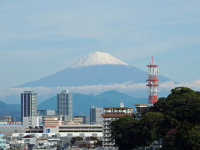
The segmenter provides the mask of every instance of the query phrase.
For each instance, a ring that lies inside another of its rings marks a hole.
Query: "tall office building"
[[[59,117],[62,116],[64,122],[65,121],[71,121],[73,120],[72,109],[72,94],[67,91],[68,90],[64,90],[59,94],[57,94],[57,113]]]
[[[37,93],[35,93],[32,91],[23,91],[25,92],[21,94],[21,119],[23,123],[23,117],[32,117],[37,116]]]
[[[99,108],[92,106],[90,109],[90,124],[99,124],[103,125],[103,119],[101,115],[103,114],[103,108]]]

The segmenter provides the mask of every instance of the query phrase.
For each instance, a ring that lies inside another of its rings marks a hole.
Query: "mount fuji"
[[[32,82],[25,83],[17,87],[60,87],[77,86],[100,85],[107,85],[116,84],[129,83],[133,84],[140,83],[144,83],[146,80],[147,76],[147,72],[133,66],[128,65],[127,63],[120,60],[107,53],[103,52],[96,52],[90,54],[82,59],[78,62],[68,67],[67,68],[56,73],[40,79]],[[159,78],[161,82],[164,82],[169,81],[171,80],[167,78],[161,75],[160,74]]]

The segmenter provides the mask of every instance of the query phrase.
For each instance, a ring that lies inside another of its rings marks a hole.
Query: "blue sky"
[[[178,82],[190,82],[200,79],[200,6],[200,0],[168,0],[164,1],[158,0],[145,0],[141,1],[127,0],[70,0],[72,1],[64,0],[57,1],[49,0],[31,0],[33,1],[22,0],[14,1],[0,0],[0,84],[0,88],[7,87],[13,87],[22,83],[35,80],[63,69],[74,63],[84,56],[96,51],[105,51],[129,64],[147,71],[146,64],[151,61],[151,56],[155,56],[155,62],[160,65],[160,73]]]

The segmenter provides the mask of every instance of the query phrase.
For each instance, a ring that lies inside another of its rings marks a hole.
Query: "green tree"
[[[163,150],[200,150],[200,92],[196,92],[186,87],[178,87],[173,89],[172,89],[170,94],[165,98],[160,98],[157,103],[156,103],[145,112],[142,115],[140,120],[133,119],[130,117],[124,117],[111,123],[111,131],[112,137],[120,148],[125,150],[134,148],[139,147],[148,146],[160,138],[164,138]]]
[[[191,146],[192,150],[200,150],[200,126],[198,125],[197,125],[194,127],[190,130],[189,130],[188,134],[188,138],[187,142],[190,148]]]
[[[130,141],[129,139],[130,137],[130,133],[129,131],[133,129],[133,130],[136,129],[132,126],[135,126],[137,129],[138,123],[140,121],[134,120],[133,120],[131,116],[126,115],[126,116],[123,117],[115,121],[112,121],[110,125],[111,131],[111,136],[112,140],[115,140],[115,144],[119,147],[120,150],[122,149],[126,150],[127,148],[127,150],[131,147],[132,143],[131,139]],[[131,136],[133,139],[134,137]]]
[[[164,120],[164,115],[162,113],[158,112],[148,112],[143,115],[141,120],[140,121],[143,138],[144,139],[141,139],[143,143],[143,146],[149,146],[153,142],[157,140],[161,137],[160,130],[161,130],[160,126]]]

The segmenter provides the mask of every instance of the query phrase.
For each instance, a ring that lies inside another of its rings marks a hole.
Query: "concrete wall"
[[[10,136],[14,133],[24,133],[25,131],[24,127],[21,125],[0,125],[0,133],[2,133],[6,136]]]

